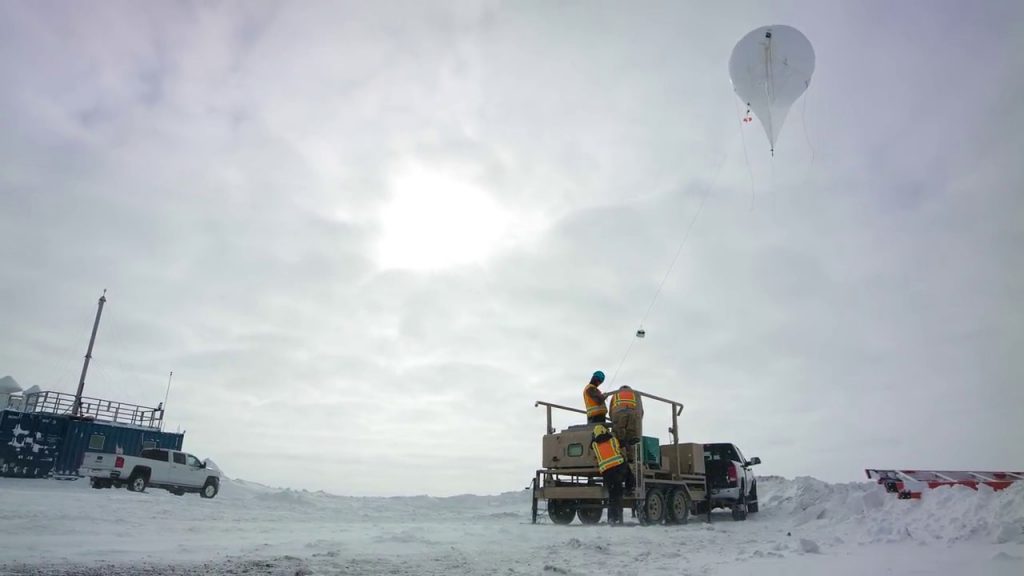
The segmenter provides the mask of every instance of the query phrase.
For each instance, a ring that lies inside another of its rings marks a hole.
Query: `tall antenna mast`
[[[161,431],[163,426],[165,413],[166,413],[166,407],[169,396],[170,387],[173,375],[173,371],[170,371],[168,379],[167,390],[166,388],[165,398],[164,402],[160,405],[161,411]]]
[[[80,379],[76,393],[75,399],[72,410],[72,416],[78,416],[80,411],[82,394],[84,389],[86,375],[92,355],[95,340],[104,304],[106,300],[105,296],[106,290],[105,288],[98,302],[98,308],[86,354]]]

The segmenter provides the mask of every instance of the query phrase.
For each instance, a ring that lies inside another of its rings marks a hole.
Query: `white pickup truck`
[[[709,443],[704,445],[705,465],[708,485],[710,489],[709,504],[712,509],[721,507],[731,509],[733,520],[745,520],[748,513],[756,513],[759,509],[756,478],[751,468],[761,463],[760,458],[756,457],[746,460],[736,445],[729,443]]]
[[[221,474],[217,468],[189,454],[179,451],[155,448],[143,450],[140,457],[86,451],[79,474],[89,477],[91,486],[97,489],[126,486],[130,491],[141,492],[149,486],[163,489],[180,496],[187,492],[199,493],[202,498],[213,498],[218,494]]]

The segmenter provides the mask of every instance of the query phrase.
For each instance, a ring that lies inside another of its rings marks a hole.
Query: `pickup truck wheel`
[[[149,483],[143,474],[135,473],[129,479],[127,487],[129,491],[138,492],[143,492]]]
[[[747,510],[746,490],[744,485],[741,485],[739,493],[739,499],[732,507],[732,517],[734,521],[742,521],[746,520],[748,511]]]
[[[734,521],[742,521],[746,520],[747,516],[747,511],[744,510],[738,505],[732,508],[732,517]]]
[[[666,514],[665,495],[662,490],[656,488],[652,488],[648,490],[643,506],[642,520],[645,525],[654,525],[661,524],[665,519]]]
[[[688,520],[691,505],[690,498],[686,490],[681,488],[674,488],[669,492],[667,505],[668,519],[668,523],[679,524],[686,524]]]
[[[749,499],[747,503],[747,509],[748,513],[757,513],[759,509],[758,505],[757,488],[756,481],[752,486],[750,495]]]
[[[212,480],[208,480],[200,492],[200,496],[204,498],[210,499],[214,498],[217,494],[219,490],[218,483]]]
[[[550,519],[556,524],[568,525],[572,522],[576,514],[576,507],[572,501],[562,500],[548,500],[548,505],[547,509]]]

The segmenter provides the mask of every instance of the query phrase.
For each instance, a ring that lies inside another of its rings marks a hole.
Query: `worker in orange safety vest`
[[[640,443],[642,435],[642,427],[643,409],[640,394],[627,385],[622,385],[619,389],[611,393],[610,412],[613,433],[618,440],[630,464],[634,462],[635,445]]]
[[[586,409],[587,419],[588,423],[605,423],[608,410],[604,402],[608,395],[601,392],[598,388],[603,382],[605,378],[604,372],[599,370],[594,372],[589,382],[585,387],[583,391],[584,404]]]
[[[623,496],[624,484],[632,481],[632,474],[622,454],[618,441],[603,424],[597,424],[593,429],[591,447],[597,461],[598,469],[602,476],[609,495],[607,516],[609,525],[623,524]]]

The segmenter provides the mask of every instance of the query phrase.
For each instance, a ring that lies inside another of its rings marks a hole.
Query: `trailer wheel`
[[[641,523],[645,525],[652,525],[661,524],[665,519],[666,513],[665,496],[663,491],[658,488],[651,488],[648,491],[642,507]]]
[[[535,477],[532,483],[533,488],[532,491],[532,506],[531,513],[532,523],[536,525],[538,512],[537,480]]]
[[[600,522],[603,512],[603,508],[599,507],[595,508],[584,508],[582,507],[577,510],[577,516],[582,524],[589,525],[597,524]]]
[[[685,489],[677,487],[671,490],[668,495],[667,510],[668,522],[675,524],[686,524],[689,516],[691,504],[690,496]]]
[[[548,500],[548,514],[550,518],[554,523],[559,524],[566,525],[571,523],[576,515],[576,506],[572,501],[564,500]]]

